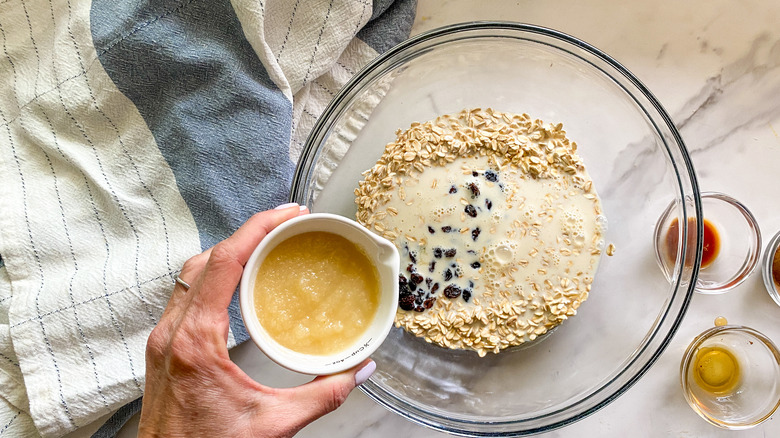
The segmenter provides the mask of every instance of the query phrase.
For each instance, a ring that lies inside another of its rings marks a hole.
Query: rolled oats
[[[601,205],[574,143],[567,138],[561,123],[553,125],[523,114],[513,114],[478,108],[445,115],[424,123],[413,123],[409,129],[397,131],[397,140],[388,144],[375,166],[365,172],[355,191],[358,221],[396,244],[403,256],[399,284],[405,308],[397,309],[396,325],[445,348],[471,349],[482,355],[535,340],[571,316],[588,295],[601,251],[602,230],[595,219],[601,214]],[[615,253],[612,245],[606,252]]]

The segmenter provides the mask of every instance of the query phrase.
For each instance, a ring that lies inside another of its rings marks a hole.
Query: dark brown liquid
[[[709,220],[703,219],[703,246],[701,267],[704,268],[710,265],[716,258],[720,249],[720,238],[716,228]],[[676,260],[678,247],[679,236],[680,232],[678,219],[674,218],[670,225],[666,235],[666,245],[667,255],[671,261]],[[696,236],[696,218],[688,218],[687,223],[687,250],[686,259],[691,261],[685,263],[689,266],[691,266],[695,248]]]

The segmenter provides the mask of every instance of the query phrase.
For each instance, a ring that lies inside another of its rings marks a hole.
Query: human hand
[[[139,429],[140,437],[193,437],[197,436],[220,437],[291,437],[306,425],[340,406],[354,387],[364,382],[375,369],[375,363],[369,359],[352,369],[336,375],[316,377],[313,381],[295,388],[277,389],[264,386],[253,380],[229,359],[227,347],[229,321],[227,308],[241,277],[244,266],[256,246],[267,233],[286,220],[308,212],[304,207],[286,205],[253,216],[231,236],[203,253],[192,257],[184,265],[179,276],[191,286],[188,290],[177,283],[167,306],[158,324],[149,336],[146,353],[146,380]]]

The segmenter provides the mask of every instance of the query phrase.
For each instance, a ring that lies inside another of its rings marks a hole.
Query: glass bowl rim
[[[522,436],[553,430],[575,422],[600,410],[624,393],[648,371],[666,349],[677,331],[686,313],[693,295],[701,258],[703,234],[701,228],[698,232],[693,268],[690,272],[690,280],[686,287],[682,287],[683,274],[677,277],[668,299],[669,304],[662,310],[656,323],[632,356],[624,363],[622,368],[589,394],[564,408],[526,419],[488,422],[447,418],[430,412],[423,411],[387,393],[395,401],[403,404],[402,409],[377,394],[372,377],[360,387],[361,391],[380,405],[414,423],[459,436]],[[681,155],[680,169],[675,165],[678,187],[682,186],[682,175],[687,175],[694,200],[693,213],[698,217],[702,217],[702,210],[699,187],[692,161],[682,138],[671,118],[654,95],[632,73],[613,58],[595,47],[577,38],[556,30],[536,25],[506,21],[473,21],[444,26],[417,35],[402,42],[375,58],[352,76],[326,107],[315,123],[302,149],[291,186],[290,200],[301,202],[306,189],[305,185],[310,178],[320,140],[330,128],[332,118],[373,73],[386,62],[418,45],[440,37],[471,31],[505,31],[551,38],[568,46],[581,50],[603,62],[613,70],[608,76],[618,76],[629,82],[651,106],[639,105],[646,112],[653,109],[671,136]],[[537,427],[510,431],[499,431],[496,427],[518,425],[541,418],[553,416],[600,395],[604,398],[572,415]],[[624,376],[630,367],[638,361],[649,347],[650,342],[660,334],[661,338],[656,348],[634,374],[628,377]],[[660,333],[659,328],[669,316],[673,317],[666,333]],[[678,312],[673,316],[668,313],[675,300],[680,300]],[[489,426],[490,430],[480,431],[471,429],[475,426]],[[615,389],[610,389],[622,376],[622,380]],[[602,395],[608,388],[613,391],[606,396]],[[684,213],[689,208],[683,203]],[[535,43],[546,44],[534,39]]]
[[[772,272],[774,256],[780,247],[780,230],[769,240],[769,242],[764,252],[762,264],[762,275],[765,286],[770,296],[775,303],[780,306],[780,289],[774,284]]]

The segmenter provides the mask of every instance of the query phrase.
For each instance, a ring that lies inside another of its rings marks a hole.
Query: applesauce
[[[254,303],[259,322],[272,338],[281,345],[297,352],[318,355],[326,355],[338,352],[350,346],[368,329],[379,307],[380,291],[379,275],[371,260],[354,243],[334,233],[315,231],[294,236],[282,242],[270,251],[258,270],[254,291]]]

